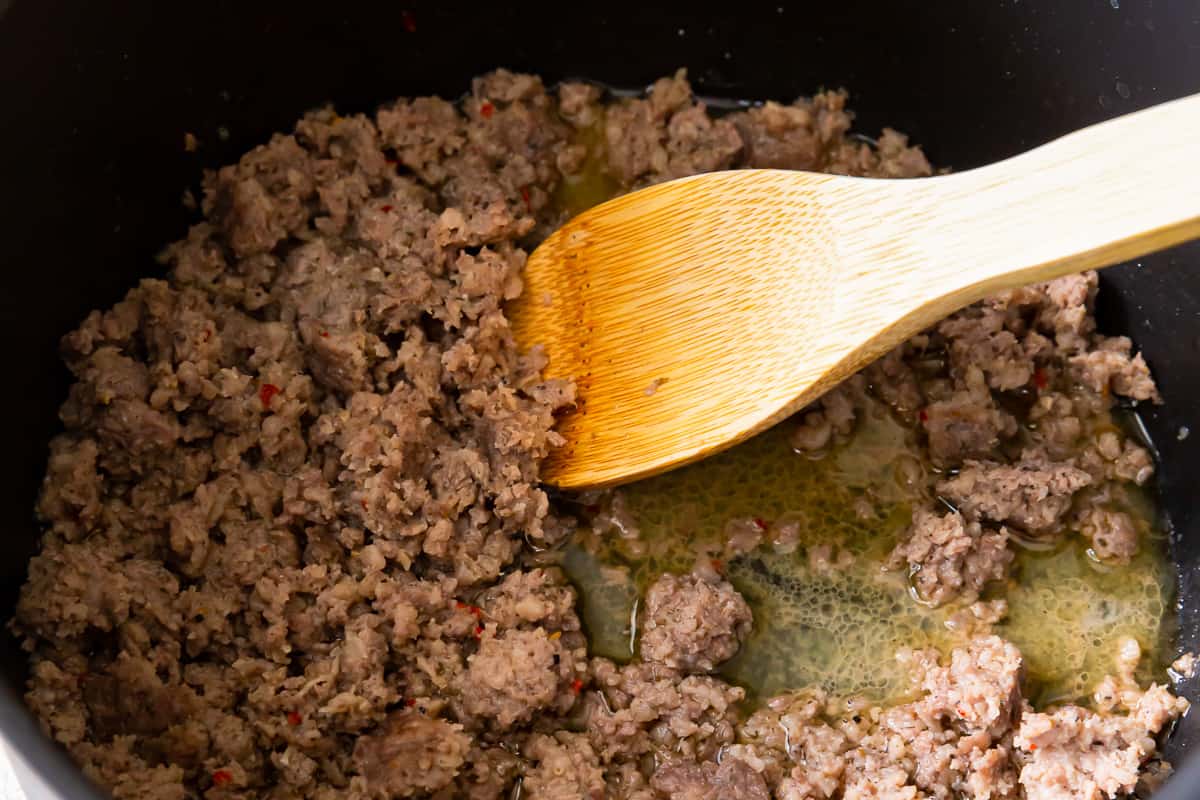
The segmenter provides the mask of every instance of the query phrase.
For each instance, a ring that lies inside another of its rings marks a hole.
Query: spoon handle
[[[913,210],[908,219],[923,221],[905,237],[916,269],[933,271],[925,285],[938,307],[930,310],[931,320],[996,291],[1090,269],[1105,267],[1200,237],[1200,95],[1194,95],[1082,129],[1024,154],[979,169],[911,183]]]

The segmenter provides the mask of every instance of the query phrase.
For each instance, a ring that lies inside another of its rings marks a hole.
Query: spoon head
[[[768,170],[748,170],[707,174],[661,184],[612,200],[585,212],[551,235],[530,257],[525,270],[525,291],[510,311],[515,336],[523,348],[541,344],[549,357],[548,376],[574,379],[579,403],[561,418],[557,429],[567,441],[543,463],[543,479],[564,489],[609,486],[648,476],[701,458],[750,437],[806,404],[854,370],[855,364],[841,365],[856,342],[828,340],[826,325],[837,302],[838,276],[833,237],[822,210],[821,194],[835,176]]]

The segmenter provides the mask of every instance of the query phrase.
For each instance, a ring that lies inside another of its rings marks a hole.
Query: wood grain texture
[[[563,488],[610,486],[654,474],[727,448],[786,417],[911,335],[992,292],[1121,262],[1200,235],[1200,95],[1096,125],[1009,160],[972,171],[927,179],[879,180],[777,170],[744,170],[706,174],[664,183],[614,199],[578,216],[547,239],[528,259],[523,296],[509,309],[520,345],[543,344],[550,359],[547,375],[576,379],[580,404],[561,419],[557,430],[568,440],[542,466],[545,481]]]

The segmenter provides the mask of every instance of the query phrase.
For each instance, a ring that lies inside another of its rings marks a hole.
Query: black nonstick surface
[[[189,218],[179,199],[204,168],[226,163],[316,105],[335,100],[340,110],[366,110],[399,94],[461,94],[472,76],[497,66],[536,72],[550,81],[577,76],[633,88],[685,65],[698,92],[714,96],[788,100],[823,86],[849,88],[861,132],[890,124],[913,135],[935,164],[963,169],[1001,158],[1102,119],[1200,90],[1200,4],[1167,0],[925,0],[921,2],[725,3],[710,11],[602,3],[583,5],[405,3],[204,2],[0,0],[0,334],[5,345],[0,410],[6,451],[0,459],[0,495],[6,514],[0,545],[0,618],[9,619],[37,533],[31,510],[67,377],[56,356],[57,340],[91,309],[113,304],[139,277],[159,271],[153,254],[184,231]],[[1173,549],[1180,573],[1179,614],[1183,648],[1200,648],[1200,517],[1194,503],[1200,464],[1200,246],[1189,245],[1105,272],[1101,324],[1106,333],[1128,333],[1147,356],[1166,402],[1142,412],[1161,459],[1159,487],[1174,528]],[[0,634],[0,732],[63,798],[97,797],[61,753],[43,737],[20,701],[26,659],[9,636]],[[1200,798],[1200,711],[1183,719],[1168,748],[1180,771],[1157,798]],[[184,152],[185,131],[203,142],[197,153]],[[1196,682],[1184,690],[1196,702]]]

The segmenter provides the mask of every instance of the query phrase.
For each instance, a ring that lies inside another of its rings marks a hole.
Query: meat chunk
[[[203,209],[221,228],[228,242],[238,256],[248,256],[269,251],[288,235],[299,232],[308,221],[310,213],[308,202],[317,192],[309,154],[292,136],[276,135],[269,144],[258,147],[236,164],[211,173],[206,179]]]
[[[776,798],[987,798],[1015,800],[1019,785],[1010,745],[1011,727],[1025,706],[1020,694],[1021,656],[1012,645],[992,635],[970,639],[943,664],[935,650],[900,654],[910,666],[921,693],[917,699],[885,708],[871,708],[865,700],[833,698],[815,689],[769,699],[741,728],[742,744],[726,749],[723,761],[741,760],[772,782]]]
[[[983,732],[998,740],[1011,726],[1021,707],[1020,683],[1023,672],[1023,659],[1016,647],[995,635],[976,638],[968,647],[955,649],[947,666],[927,662],[922,666],[921,687],[926,694],[919,702],[920,712],[931,717],[940,718],[961,727],[968,735]]]
[[[597,659],[593,662],[593,680],[599,692],[588,695],[586,727],[593,746],[604,763],[635,759],[654,752],[702,760],[714,757],[720,747],[733,742],[736,706],[745,696],[743,690],[707,676],[682,676],[679,672],[655,663],[630,664],[619,668],[607,660]]]
[[[1086,350],[1096,329],[1092,311],[1098,285],[1098,277],[1095,270],[999,293],[985,300],[983,305],[1004,312],[1006,319],[1005,326],[1022,339],[1027,330],[1036,331],[1052,340],[1056,355],[1068,357]]]
[[[949,630],[962,634],[983,635],[991,633],[993,627],[1003,619],[1008,613],[1008,601],[1003,599],[996,599],[988,601],[976,601],[956,611],[947,618],[945,625]]]
[[[552,736],[540,734],[532,736],[522,752],[534,766],[525,774],[522,789],[532,797],[550,800],[601,800],[605,795],[605,780],[598,758],[585,735],[561,732]]]
[[[730,167],[743,147],[737,127],[727,120],[710,118],[703,104],[693,103],[685,71],[681,70],[672,78],[659,80],[653,86],[647,98],[629,100],[609,108],[605,120],[605,134],[610,170],[623,184],[630,185],[645,181],[656,181]]]
[[[1020,772],[1020,780],[1028,800],[1063,800],[1112,798],[1131,791],[1138,782],[1140,768],[1156,751],[1155,735],[1166,723],[1182,714],[1188,707],[1187,701],[1171,695],[1164,687],[1156,685],[1139,697],[1125,715],[1101,715],[1075,705],[1069,705],[1048,713],[1025,713],[1013,743],[1025,753],[1025,763]]]
[[[932,175],[931,166],[920,148],[909,145],[907,136],[888,128],[884,128],[875,147],[864,140],[844,137],[832,142],[825,159],[825,170],[837,174],[861,175],[879,178],[906,178]],[[845,103],[845,93],[835,93],[842,98],[836,102]]]
[[[1140,486],[1145,484],[1154,474],[1154,460],[1146,448],[1112,430],[1104,430],[1094,437],[1093,441],[1087,445],[1079,456],[1079,466],[1087,471],[1098,481],[1128,481]]]
[[[532,625],[538,625],[554,630],[579,630],[579,620],[575,613],[576,594],[559,572],[539,568],[527,571],[519,570],[511,573],[495,587],[484,593],[479,602],[487,619],[496,623],[500,629]]]
[[[664,574],[647,591],[645,601],[645,617],[640,643],[640,653],[645,660],[659,662],[684,671],[709,671],[735,654],[752,625],[752,613],[746,602],[730,583],[723,580],[709,580],[694,573],[682,576]]]
[[[1093,391],[1099,393],[1110,392],[1137,400],[1161,401],[1157,388],[1142,354],[1132,355],[1132,341],[1126,337],[1101,338],[1094,349],[1071,357],[1070,366],[1076,378]]]
[[[912,524],[905,539],[893,549],[888,564],[894,569],[906,564],[917,592],[923,600],[933,605],[939,605],[960,596],[973,600],[988,582],[1003,578],[1014,556],[1007,547],[1008,535],[1005,529],[985,531],[978,522],[968,522],[957,512],[939,514],[922,509],[914,512]]]
[[[982,371],[974,366],[968,369],[964,387],[945,398],[929,404],[922,412],[921,418],[928,437],[930,455],[938,465],[955,465],[966,459],[985,458],[993,453],[1002,440],[1015,434],[1017,427],[1014,418],[1005,411],[997,407],[985,383]]]
[[[651,785],[660,797],[675,800],[769,800],[770,794],[763,778],[743,761],[733,758],[726,758],[718,764],[711,761],[699,763],[681,760],[669,761],[658,767],[651,779]]]
[[[38,512],[41,517],[50,521],[56,533],[69,541],[78,540],[95,529],[102,506],[100,497],[103,481],[97,470],[99,447],[94,439],[78,439],[74,437],[60,436],[51,441],[44,488],[38,503]]]
[[[964,374],[973,366],[982,371],[990,388],[1003,391],[1016,390],[1031,383],[1037,366],[1035,359],[1051,350],[1051,341],[1037,332],[1025,332],[1021,339],[1009,327],[1010,318],[1005,309],[992,305],[983,304],[970,307],[939,324],[937,331],[949,340],[952,369],[953,373]]]
[[[687,106],[690,102],[691,91],[684,71],[680,70],[673,78],[666,78],[656,81],[646,99],[635,99],[610,107],[605,116],[605,138],[608,156],[608,168],[623,184],[630,185],[647,175],[665,174],[669,166],[669,157],[665,145],[667,120],[670,114]]]
[[[1071,458],[1077,454],[1085,434],[1084,423],[1086,412],[1074,399],[1060,392],[1049,391],[1040,393],[1029,411],[1029,421],[1034,429],[1032,438],[1049,459],[1058,460]],[[1096,470],[1087,467],[1083,459],[1078,459],[1078,465],[1095,474]]]
[[[1090,542],[1092,552],[1097,559],[1114,564],[1126,564],[1137,554],[1139,547],[1139,535],[1131,516],[1126,512],[1098,507],[1089,507],[1080,512],[1077,524],[1080,534]]]
[[[478,651],[468,659],[468,668],[460,685],[464,709],[471,715],[491,721],[502,729],[530,719],[534,713],[553,704],[560,694],[564,681],[562,670],[569,668],[569,661],[563,657],[560,642],[550,639],[546,629],[536,628],[531,630],[512,630],[496,635],[490,630],[483,632]]]
[[[579,82],[563,82],[558,88],[559,112],[569,123],[578,128],[586,128],[596,123],[601,117],[603,112],[600,106],[601,91],[596,85]]]
[[[160,615],[168,614],[179,591],[179,580],[159,562],[139,558],[119,559],[117,549],[106,545],[103,539],[95,537],[76,544],[51,543],[29,563],[29,581],[18,603],[18,611],[27,629],[49,636],[72,636],[94,631],[107,632],[117,630],[132,620],[149,629],[158,629]]]
[[[925,396],[918,374],[913,365],[919,357],[921,343],[919,339],[917,343],[907,342],[893,349],[869,366],[861,373],[866,379],[873,393],[906,419],[911,419],[925,402]]]
[[[411,100],[402,100],[392,105],[381,108],[376,117],[383,143],[395,152],[400,162],[427,182],[438,183],[445,178],[444,159],[459,152],[466,144],[466,122],[453,105],[439,98],[425,97]]]
[[[364,796],[382,798],[409,797],[438,790],[450,783],[464,762],[470,741],[460,726],[411,711],[393,713],[376,731],[359,737],[354,748],[353,763],[364,784]]]
[[[773,102],[730,115],[744,143],[743,164],[750,167],[812,170],[893,178],[914,177],[931,174],[930,165],[919,148],[909,146],[906,137],[891,129],[884,129],[875,148],[862,141],[849,141],[845,135],[851,126],[852,114],[846,110],[847,94],[843,91],[824,91],[810,98],[800,98],[789,106]]]
[[[818,451],[828,446],[837,438],[844,438],[853,431],[858,415],[864,403],[865,379],[860,375],[856,375],[823,395],[809,410],[803,413],[802,422],[794,431],[791,439],[793,447],[802,451]]]
[[[93,730],[105,738],[125,734],[161,734],[174,722],[184,717],[195,708],[195,696],[186,687],[164,684],[157,674],[152,663],[127,653],[122,653],[115,663],[104,673],[82,677],[82,694]]]
[[[1088,473],[1067,463],[1053,462],[1034,456],[1009,465],[988,461],[967,461],[960,474],[939,483],[937,487],[939,494],[955,505],[967,519],[1009,524],[1035,535],[1051,534],[1060,526],[1076,492],[1090,484],[1093,480]]]
[[[1188,680],[1194,677],[1197,673],[1197,655],[1191,652],[1187,652],[1179,656],[1171,665],[1171,671],[1175,673],[1183,679]]]
[[[908,767],[910,784],[934,797],[1014,798],[1017,790],[1017,778],[1007,743],[1013,721],[1022,710],[1020,691],[1022,660],[1015,647],[992,635],[976,638],[951,653],[949,663],[943,665],[933,651],[909,655],[924,694],[919,700],[890,709],[882,715],[878,728],[866,737],[848,761],[848,784],[866,789],[875,778],[899,791],[904,769]],[[903,756],[891,749],[900,737]]]
[[[711,119],[702,103],[672,115],[667,130],[668,177],[679,177],[729,168],[742,150],[742,140],[736,128],[726,119]]]
[[[731,115],[745,145],[743,161],[749,167],[809,170],[816,169],[823,154],[822,143],[818,135],[818,116],[821,112],[813,109],[809,103],[800,101],[793,105],[784,105],[774,102]]]
[[[861,165],[864,161],[866,169],[842,169],[836,159],[839,154],[847,149],[847,142],[841,142],[833,149],[834,155],[828,168],[832,171],[854,174],[861,171],[872,177],[897,179],[903,178],[927,177],[933,174],[933,170],[921,147],[910,144],[909,136],[886,126],[881,132],[875,148],[864,148],[859,142],[858,153],[858,160]]]
[[[135,751],[135,740],[131,737],[118,737],[109,743],[99,744],[85,743],[78,748],[79,756],[100,766],[89,776],[109,787],[115,800],[132,800],[136,798],[149,798],[153,800],[184,800],[191,796],[184,784],[184,769],[178,764],[153,765]]]
[[[444,788],[435,797],[467,798],[465,800],[500,800],[511,796],[517,781],[522,775],[527,766],[526,761],[512,752],[504,745],[489,745],[476,743],[469,752],[453,786]]]

